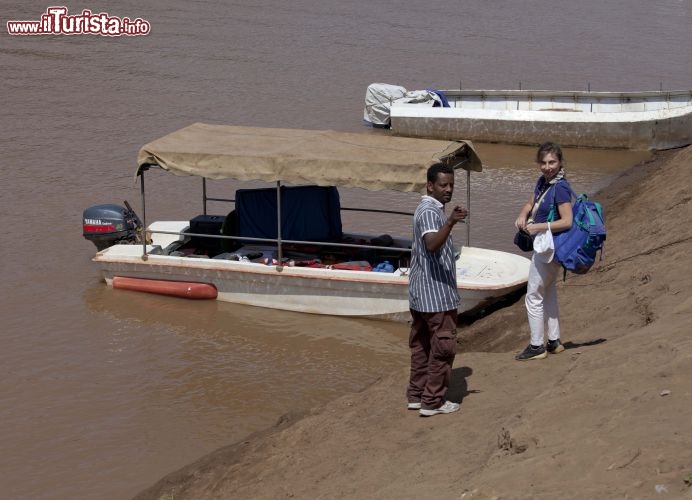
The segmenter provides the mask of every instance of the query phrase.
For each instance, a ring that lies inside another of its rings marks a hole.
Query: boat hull
[[[461,137],[480,142],[498,142],[514,144],[534,145],[548,139],[570,147],[586,147],[643,150],[681,147],[692,143],[692,92],[683,91],[674,93],[658,92],[624,93],[590,92],[505,91],[444,91],[450,104],[449,108],[433,107],[419,104],[393,103],[391,110],[391,128],[396,135],[451,140]]]
[[[194,282],[211,284],[218,290],[217,300],[246,305],[306,313],[364,317],[400,321],[410,320],[408,297],[408,278],[406,269],[399,269],[392,273],[313,268],[268,266],[254,263],[153,255],[142,260],[141,247],[130,245],[116,245],[97,254],[94,260],[99,264],[103,278],[111,285],[121,277],[178,282]],[[528,273],[528,260],[522,257],[495,251],[464,247],[458,262],[459,286],[462,301],[459,309],[461,313],[484,307],[523,287]],[[492,261],[497,271],[493,276]]]

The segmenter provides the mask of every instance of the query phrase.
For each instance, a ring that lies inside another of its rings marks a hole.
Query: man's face
[[[438,173],[435,181],[427,183],[427,194],[443,204],[447,203],[451,200],[454,188],[454,174],[450,173]]]

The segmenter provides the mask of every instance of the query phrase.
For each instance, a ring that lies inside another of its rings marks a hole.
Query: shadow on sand
[[[468,385],[466,379],[471,376],[473,372],[472,368],[465,366],[453,369],[450,382],[450,386],[447,393],[446,399],[455,402],[462,403],[465,397],[470,394],[481,392],[477,390],[468,390]]]
[[[475,309],[458,315],[457,322],[457,326],[466,327],[483,318],[499,310],[510,306],[516,303],[519,299],[525,295],[526,291],[526,286],[523,287],[507,295],[484,307]]]
[[[596,345],[603,343],[608,340],[604,338],[599,338],[592,340],[588,341],[579,343],[568,341],[563,344],[566,350],[570,349],[574,349],[582,347],[586,347]]]

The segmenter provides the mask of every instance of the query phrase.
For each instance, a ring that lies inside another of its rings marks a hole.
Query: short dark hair
[[[555,154],[556,158],[561,162],[563,161],[563,156],[561,147],[557,144],[552,142],[545,142],[539,146],[536,155],[536,160],[539,164],[542,161],[545,155],[551,153]]]
[[[454,174],[454,169],[450,165],[439,162],[432,164],[429,168],[427,172],[427,181],[433,183],[437,180],[438,174],[442,173],[447,174]]]

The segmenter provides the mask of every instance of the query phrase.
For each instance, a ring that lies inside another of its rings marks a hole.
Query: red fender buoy
[[[124,277],[116,277],[113,278],[113,288],[131,290],[192,299],[216,299],[218,293],[216,288],[213,284],[192,282],[171,281]]]

